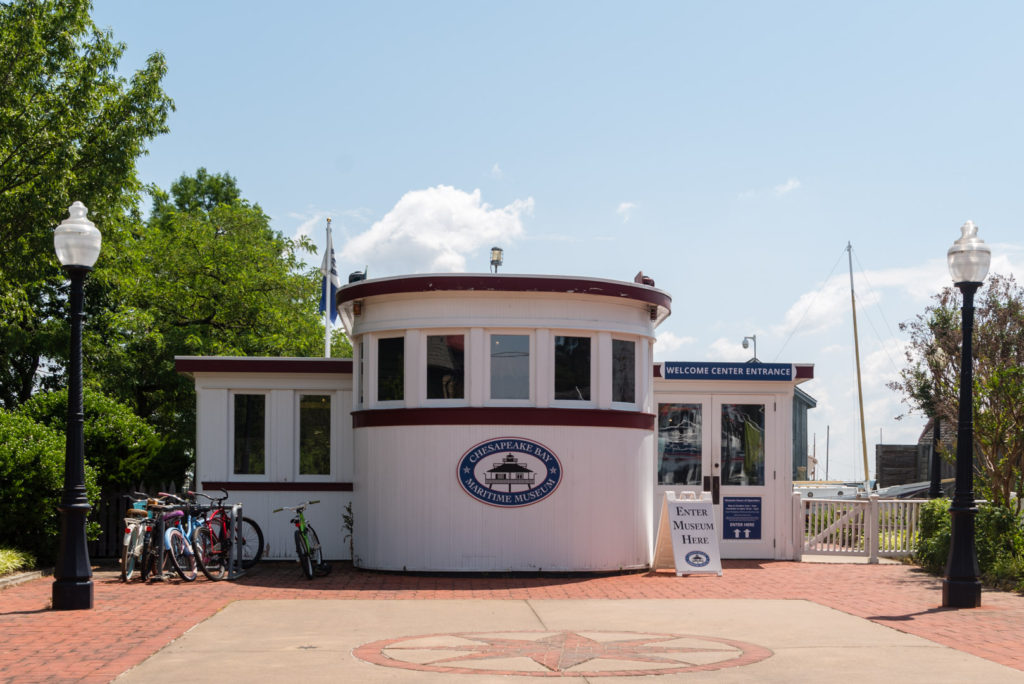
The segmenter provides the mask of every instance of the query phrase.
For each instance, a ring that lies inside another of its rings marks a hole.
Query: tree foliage
[[[117,74],[117,64],[125,47],[92,23],[88,0],[15,0],[0,4],[0,235],[4,243],[0,255],[0,406],[13,407],[27,399],[35,389],[37,372],[46,359],[54,360],[53,371],[59,376],[67,350],[64,277],[53,251],[52,233],[73,200],[83,201],[102,228],[106,255],[120,243],[120,226],[136,209],[141,187],[136,174],[136,162],[149,140],[166,130],[166,118],[173,105],[160,86],[167,67],[161,54],[155,54],[128,80]],[[93,279],[88,288],[93,291],[103,288],[102,279]],[[97,267],[102,268],[105,260],[102,252]],[[99,305],[99,298],[90,296],[87,300]]]
[[[1024,291],[1013,278],[993,274],[975,297],[975,327],[972,345],[974,360],[974,407],[975,464],[984,495],[1003,507],[1014,506],[1019,513],[1021,501],[1011,499],[1011,492],[1024,492]],[[955,425],[958,419],[961,339],[961,296],[958,290],[948,287],[934,297],[934,303],[912,321],[901,324],[900,329],[910,335],[906,366],[891,388],[902,393],[904,400],[911,408]]]
[[[139,227],[111,261],[112,296],[105,311],[98,312],[86,341],[86,355],[103,390],[131,406],[136,413],[154,425],[165,438],[163,462],[174,466],[179,480],[194,449],[195,397],[191,382],[174,370],[174,356],[315,356],[322,354],[323,328],[317,309],[319,298],[319,272],[304,266],[301,255],[313,249],[308,239],[290,240],[271,228],[269,217],[258,206],[242,198],[235,179],[227,174],[211,174],[201,168],[193,175],[184,175],[172,184],[169,193],[153,188],[154,205],[149,222]]]
[[[136,485],[149,474],[160,469],[160,463],[154,463],[160,452],[161,441],[151,425],[134,414],[129,407],[89,387],[83,391],[84,424],[83,422],[85,461],[97,470],[97,481],[101,488],[108,491],[124,491]],[[66,432],[68,396],[66,388],[53,392],[39,392],[18,408],[18,413],[51,428],[62,435]],[[172,476],[158,479],[173,480]]]

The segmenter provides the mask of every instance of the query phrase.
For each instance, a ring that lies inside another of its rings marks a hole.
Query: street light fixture
[[[948,251],[948,267],[954,283],[963,295],[962,316],[962,345],[957,440],[955,493],[950,507],[951,523],[951,545],[945,576],[942,587],[943,607],[960,608],[978,607],[981,603],[981,588],[975,541],[975,517],[977,510],[974,499],[973,484],[973,366],[972,339],[974,316],[973,297],[987,275],[992,252],[977,235],[977,226],[970,220],[961,227],[962,235]]]
[[[93,583],[86,538],[86,520],[90,507],[85,489],[82,376],[82,326],[84,302],[84,280],[99,255],[102,235],[92,222],[86,218],[87,208],[77,200],[69,209],[70,216],[54,230],[55,251],[71,282],[70,297],[71,338],[68,377],[68,406],[66,436],[65,480],[61,503],[58,508],[61,515],[60,539],[52,589],[52,605],[55,610],[91,609],[93,605]]]
[[[753,355],[753,360],[757,361],[757,338],[755,334],[750,336],[745,336],[742,342],[742,346],[744,349],[748,349],[750,345],[750,341],[753,341],[753,346],[754,350]]]
[[[492,247],[490,254],[490,264],[494,273],[497,273],[498,269],[503,263],[503,249],[499,247]]]

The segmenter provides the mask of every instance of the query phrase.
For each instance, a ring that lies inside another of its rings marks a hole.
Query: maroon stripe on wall
[[[234,491],[353,491],[353,484],[349,482],[234,482],[205,481],[202,483],[204,490],[224,489],[229,492]]]
[[[254,357],[250,358],[235,358],[213,357],[202,358],[194,357],[188,358],[176,357],[175,362],[175,370],[180,373],[208,372],[263,373],[297,373],[352,374],[352,359],[283,358]]]
[[[814,379],[814,365],[796,365],[795,367],[797,379]]]
[[[357,299],[388,294],[445,291],[541,292],[599,295],[637,300],[671,310],[671,298],[667,293],[648,286],[625,282],[566,277],[525,276],[486,274],[467,275],[436,274],[430,275],[359,281],[343,286],[337,293],[336,305]]]
[[[353,428],[397,426],[460,425],[523,425],[581,427],[604,427],[651,430],[655,427],[655,415],[641,412],[609,410],[518,407],[459,407],[455,408],[426,408],[353,411]]]

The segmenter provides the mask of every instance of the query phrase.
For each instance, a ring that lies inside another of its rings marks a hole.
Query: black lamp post
[[[974,314],[973,297],[987,274],[992,252],[977,235],[977,227],[969,220],[961,227],[962,235],[948,251],[949,270],[956,286],[963,295],[962,318],[962,350],[958,420],[955,494],[950,508],[951,522],[951,547],[942,587],[943,607],[958,608],[973,608],[981,605],[981,588],[975,542],[975,505],[973,487],[973,368],[972,339]]]
[[[91,609],[93,605],[93,583],[86,536],[86,519],[90,508],[85,489],[82,377],[82,327],[85,278],[98,257],[101,244],[101,234],[92,222],[86,218],[87,208],[77,200],[69,209],[70,216],[57,227],[54,234],[55,251],[70,280],[71,337],[68,376],[68,406],[66,438],[65,482],[59,511],[61,515],[60,540],[52,590],[52,605],[55,610]]]
[[[503,263],[503,249],[499,247],[492,247],[490,255],[490,264],[494,273],[497,273],[498,269]]]

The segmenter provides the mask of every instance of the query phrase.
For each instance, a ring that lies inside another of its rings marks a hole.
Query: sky
[[[163,87],[176,103],[167,134],[153,141],[138,167],[143,181],[163,187],[200,167],[233,175],[246,198],[259,204],[284,236],[307,236],[323,250],[325,219],[331,217],[340,275],[368,267],[370,278],[424,272],[487,272],[490,247],[504,248],[503,273],[561,274],[631,281],[641,269],[674,298],[672,316],[657,329],[656,361],[746,361],[743,337],[756,335],[760,361],[815,364],[815,379],[800,386],[819,402],[809,415],[809,445],[832,479],[863,479],[847,245],[852,244],[869,465],[873,476],[875,443],[916,443],[925,422],[886,387],[905,364],[900,322],[913,319],[950,280],[944,256],[968,218],[993,251],[992,272],[1024,278],[1024,125],[1024,40],[1024,4],[1015,2],[487,2],[205,2],[145,3],[134,0],[96,0],[93,19],[127,45],[120,69],[128,76],[153,52],[163,52],[170,67]]]

